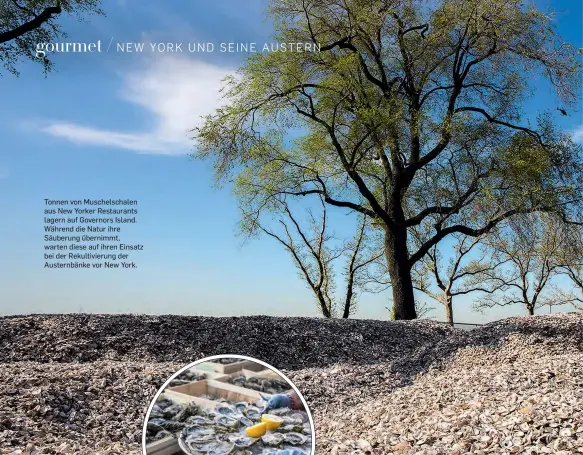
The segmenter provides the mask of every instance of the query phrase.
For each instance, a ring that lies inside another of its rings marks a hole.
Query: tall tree
[[[15,65],[20,59],[30,59],[42,63],[46,73],[52,69],[52,62],[48,57],[38,58],[36,54],[37,44],[53,42],[67,37],[56,19],[64,13],[81,17],[92,13],[103,14],[100,8],[101,0],[0,0],[0,61],[6,70],[14,74],[18,74]]]
[[[383,230],[386,261],[390,275],[395,319],[415,319],[416,315],[411,268],[445,237],[457,233],[472,237],[482,236],[506,219],[525,212],[554,211],[567,220],[578,215],[582,184],[580,148],[554,127],[548,114],[531,123],[521,116],[523,102],[531,92],[535,74],[547,79],[566,106],[577,100],[581,62],[577,52],[556,33],[552,17],[519,0],[442,0],[430,3],[413,0],[272,0],[270,10],[279,43],[308,43],[318,48],[262,53],[251,56],[237,76],[227,79],[226,104],[196,129],[197,156],[214,160],[218,181],[227,181],[236,173],[235,189],[246,210],[260,212],[270,205],[266,202],[279,195],[298,198],[322,196],[327,204],[366,215]],[[421,226],[433,233],[419,248],[411,249],[410,230]]]

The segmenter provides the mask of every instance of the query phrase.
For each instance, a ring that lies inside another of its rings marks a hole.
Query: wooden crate
[[[163,439],[146,445],[146,455],[172,455],[177,453],[181,454],[183,453],[180,448],[177,437],[170,436]]]
[[[194,382],[180,386],[174,387],[165,392],[172,399],[175,397],[183,402],[189,398],[196,403],[207,408],[211,405],[213,410],[216,407],[217,401],[201,398],[206,395],[218,398],[222,398],[231,402],[243,401],[253,403],[261,398],[259,392],[230,384],[231,383],[208,379]]]
[[[246,377],[262,377],[272,379],[277,379],[285,381],[285,379],[280,376],[280,375],[269,369],[265,369],[258,371],[257,371],[245,369],[241,370],[241,372]]]
[[[256,368],[257,363],[241,359],[241,361],[229,364],[223,364],[212,362],[213,361],[204,362],[195,366],[195,369],[199,371],[222,373],[223,374],[229,374],[234,372],[239,371],[244,368],[249,369]]]
[[[215,380],[223,382],[228,382],[230,379],[240,377],[242,376],[246,378],[260,377],[261,378],[276,379],[286,381],[276,373],[270,370],[257,371],[251,371],[247,369],[242,369],[242,370],[226,375],[224,375],[218,378],[215,378]],[[292,389],[291,385],[289,389]]]

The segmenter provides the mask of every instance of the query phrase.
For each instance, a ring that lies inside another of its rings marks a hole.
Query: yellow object
[[[269,414],[266,414],[262,415],[262,420],[266,425],[268,430],[273,431],[277,429],[281,424],[284,420],[280,417],[275,415]]]
[[[266,433],[267,429],[267,424],[262,422],[253,426],[246,428],[245,433],[250,437],[254,438],[258,438],[262,436]]]

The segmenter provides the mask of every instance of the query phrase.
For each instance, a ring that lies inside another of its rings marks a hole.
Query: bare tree
[[[573,285],[574,289],[572,292],[566,292],[564,298],[570,299],[572,304],[578,309],[583,311],[583,229],[580,227],[575,227],[571,226],[567,233],[567,238],[560,253],[560,257],[558,271],[559,273],[568,277]]]
[[[382,255],[383,251],[371,254],[367,239],[367,219],[361,216],[354,238],[344,243],[328,232],[328,217],[326,205],[321,197],[320,211],[316,213],[312,210],[307,211],[308,227],[303,226],[302,218],[293,213],[287,201],[283,199],[276,201],[280,209],[275,225],[279,225],[279,229],[262,224],[257,218],[246,218],[259,230],[278,241],[290,254],[298,270],[300,278],[304,281],[315,295],[319,310],[324,317],[334,317],[339,314],[346,319],[355,313],[358,294],[367,282],[365,270]],[[342,298],[336,298],[334,263],[343,256],[347,259],[343,276],[346,281]],[[332,243],[339,243],[335,247]]]
[[[560,221],[553,217],[539,214],[525,217],[496,231],[486,239],[489,246],[493,251],[493,257],[505,266],[480,273],[479,278],[485,283],[497,287],[499,292],[487,295],[476,302],[475,307],[480,310],[497,306],[523,305],[529,314],[534,316],[536,309],[546,306],[551,307],[571,303],[571,298],[556,287],[552,280],[559,272],[559,255],[566,240],[565,232]]]
[[[473,238],[461,235],[456,235],[454,244],[451,248],[448,264],[444,264],[444,259],[441,251],[445,246],[439,248],[436,244],[416,266],[412,272],[415,288],[445,307],[446,320],[449,324],[454,325],[453,308],[453,301],[455,296],[466,295],[476,292],[493,293],[502,285],[498,283],[483,283],[478,277],[488,272],[493,272],[496,268],[501,266],[503,259],[493,259],[486,249],[479,249],[483,241],[483,237]]]
[[[373,290],[368,286],[374,281],[380,283],[373,274],[370,273],[371,266],[377,265],[379,260],[384,259],[384,254],[382,249],[375,251],[367,241],[368,240],[367,229],[368,226],[366,217],[361,217],[358,231],[353,240],[346,245],[344,249],[348,257],[348,261],[345,270],[344,274],[346,282],[344,305],[342,317],[347,318],[355,312],[356,306],[357,291],[379,292],[382,288]]]

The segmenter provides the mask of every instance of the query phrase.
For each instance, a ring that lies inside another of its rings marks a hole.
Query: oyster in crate
[[[231,415],[236,414],[236,411],[234,407],[224,403],[218,403],[216,406],[216,411],[218,414],[227,415]]]
[[[240,424],[247,427],[252,426],[255,424],[253,421],[248,418],[244,416],[240,416],[239,419]]]
[[[190,403],[176,414],[173,419],[174,420],[182,422],[187,420],[188,418],[199,415],[200,413],[200,408],[194,403]]]
[[[303,432],[305,431],[305,427],[301,425],[288,424],[286,425],[280,426],[278,429],[279,432],[284,433],[289,433],[293,432],[298,433]]]
[[[293,445],[300,445],[304,444],[307,440],[306,436],[303,435],[298,433],[292,432],[284,434],[283,435],[283,440],[287,443]]]
[[[260,421],[261,419],[261,412],[258,408],[254,407],[250,407],[245,411],[244,415],[248,418],[254,421]]]
[[[278,379],[259,377],[255,377],[247,378],[243,376],[240,376],[229,379],[228,382],[236,385],[261,392],[272,394],[276,394],[281,393],[290,389],[290,385],[285,380]]]
[[[231,428],[237,427],[239,424],[239,420],[236,418],[229,415],[220,415],[215,418],[215,422],[220,425]]]
[[[289,408],[275,408],[277,409],[272,409],[268,412],[270,412],[270,414],[281,416],[285,419],[285,417],[288,417],[289,420],[289,417],[285,415],[288,414],[290,410]]]
[[[229,454],[233,451],[235,447],[234,444],[224,441],[222,442],[217,442],[217,445],[211,449],[207,451],[207,455],[224,455]]]
[[[184,409],[182,405],[174,404],[162,410],[162,416],[166,419],[172,419]]]
[[[159,408],[164,409],[172,405],[174,405],[173,404],[172,400],[168,399],[159,399],[155,404],[154,406],[158,406]]]
[[[254,444],[257,440],[258,439],[251,438],[245,435],[244,435],[239,434],[229,435],[228,440],[234,444],[236,448],[244,449],[249,447]]]
[[[197,415],[189,417],[184,422],[189,425],[201,426],[208,425],[212,425],[214,424],[214,420],[212,420],[200,415]]]
[[[307,422],[308,421],[307,414],[299,413],[300,412],[296,412],[290,415],[290,417],[296,421],[303,423]]]
[[[283,443],[284,441],[284,437],[282,434],[276,433],[269,433],[264,435],[261,439],[264,445],[274,447],[279,445]]]
[[[198,444],[188,443],[190,442],[182,443],[179,441],[182,450],[191,455],[205,454],[210,455],[225,455],[231,453],[234,449],[234,445],[227,441],[219,441],[216,440],[212,441]]]
[[[244,413],[247,409],[248,407],[248,403],[246,402],[238,402],[234,404],[234,408],[240,413]]]
[[[184,428],[181,434],[181,439],[182,439],[189,444],[198,444],[216,440],[215,431],[212,427],[206,427],[193,426]]]
[[[150,418],[157,418],[155,417],[163,418],[163,414],[164,410],[173,405],[172,401],[167,399],[157,400],[156,402],[152,407],[151,411],[150,412]]]
[[[303,426],[303,419],[301,418],[295,418],[291,416],[285,415],[283,417],[282,415],[283,423],[284,425]]]
[[[166,430],[173,433],[177,432],[183,429],[186,425],[185,423],[177,422],[169,420],[158,418],[153,418],[148,421],[147,426],[148,431],[156,431]]]
[[[186,370],[178,375],[175,379],[179,380],[188,381],[190,382],[195,381],[202,380],[206,378],[206,373],[190,370]]]

